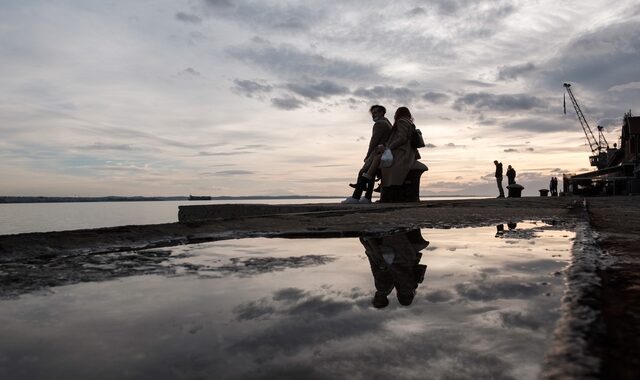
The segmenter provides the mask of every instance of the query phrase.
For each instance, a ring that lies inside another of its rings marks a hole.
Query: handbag
[[[390,148],[386,147],[381,157],[381,167],[383,168],[387,168],[393,165],[393,155]]]
[[[423,139],[421,131],[415,127],[415,125],[412,126],[412,127],[410,143],[411,143],[412,148],[418,149],[419,148],[425,147],[425,143]]]

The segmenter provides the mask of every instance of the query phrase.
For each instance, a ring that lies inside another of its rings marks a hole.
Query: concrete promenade
[[[596,265],[598,297],[590,302],[597,318],[591,338],[587,339],[589,352],[599,359],[599,373],[591,373],[588,377],[619,379],[636,379],[640,377],[640,197],[587,198],[567,197],[529,197],[510,199],[486,199],[431,201],[408,204],[343,205],[339,204],[291,205],[227,205],[180,211],[180,222],[175,223],[42,233],[34,233],[0,236],[0,266],[24,260],[41,259],[62,255],[96,254],[256,236],[275,237],[336,237],[359,236],[365,233],[417,228],[455,228],[471,226],[491,225],[528,220],[542,220],[571,229],[582,224],[590,226],[596,244],[604,259]],[[583,373],[566,370],[547,376],[551,378],[582,377]]]

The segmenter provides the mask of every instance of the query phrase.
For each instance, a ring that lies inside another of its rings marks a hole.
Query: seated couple
[[[386,108],[380,105],[372,105],[369,111],[374,122],[372,134],[363,167],[359,171],[356,184],[352,185],[355,189],[352,195],[341,203],[371,203],[376,174],[381,178],[381,188],[403,184],[415,161],[420,158],[418,151],[411,144],[411,132],[414,127],[412,115],[407,107],[399,107],[395,112],[393,126],[385,116]],[[381,167],[381,157],[386,148],[390,149],[393,156],[393,163],[388,167]]]

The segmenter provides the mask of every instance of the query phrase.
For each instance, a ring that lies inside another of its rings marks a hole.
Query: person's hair
[[[412,121],[413,121],[412,115],[407,107],[399,107],[396,111],[394,117],[394,121],[396,122],[401,118],[407,118]]]
[[[372,105],[370,108],[369,112],[372,113],[376,110],[380,111],[382,114],[383,116],[386,112],[386,108],[384,106],[380,105]]]

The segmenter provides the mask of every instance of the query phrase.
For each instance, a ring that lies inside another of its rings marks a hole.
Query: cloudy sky
[[[469,0],[353,1],[150,0],[124,1],[0,0],[0,172],[0,195],[270,195],[346,195],[365,154],[372,126],[367,107],[378,102],[393,112],[399,106],[409,106],[429,145],[420,152],[430,169],[422,178],[422,194],[494,194],[493,159],[515,166],[526,195],[535,195],[552,175],[588,170],[588,146],[570,102],[563,115],[563,82],[570,82],[591,126],[603,125],[610,143],[617,141],[623,113],[640,105],[640,5],[635,1],[473,1]]]

